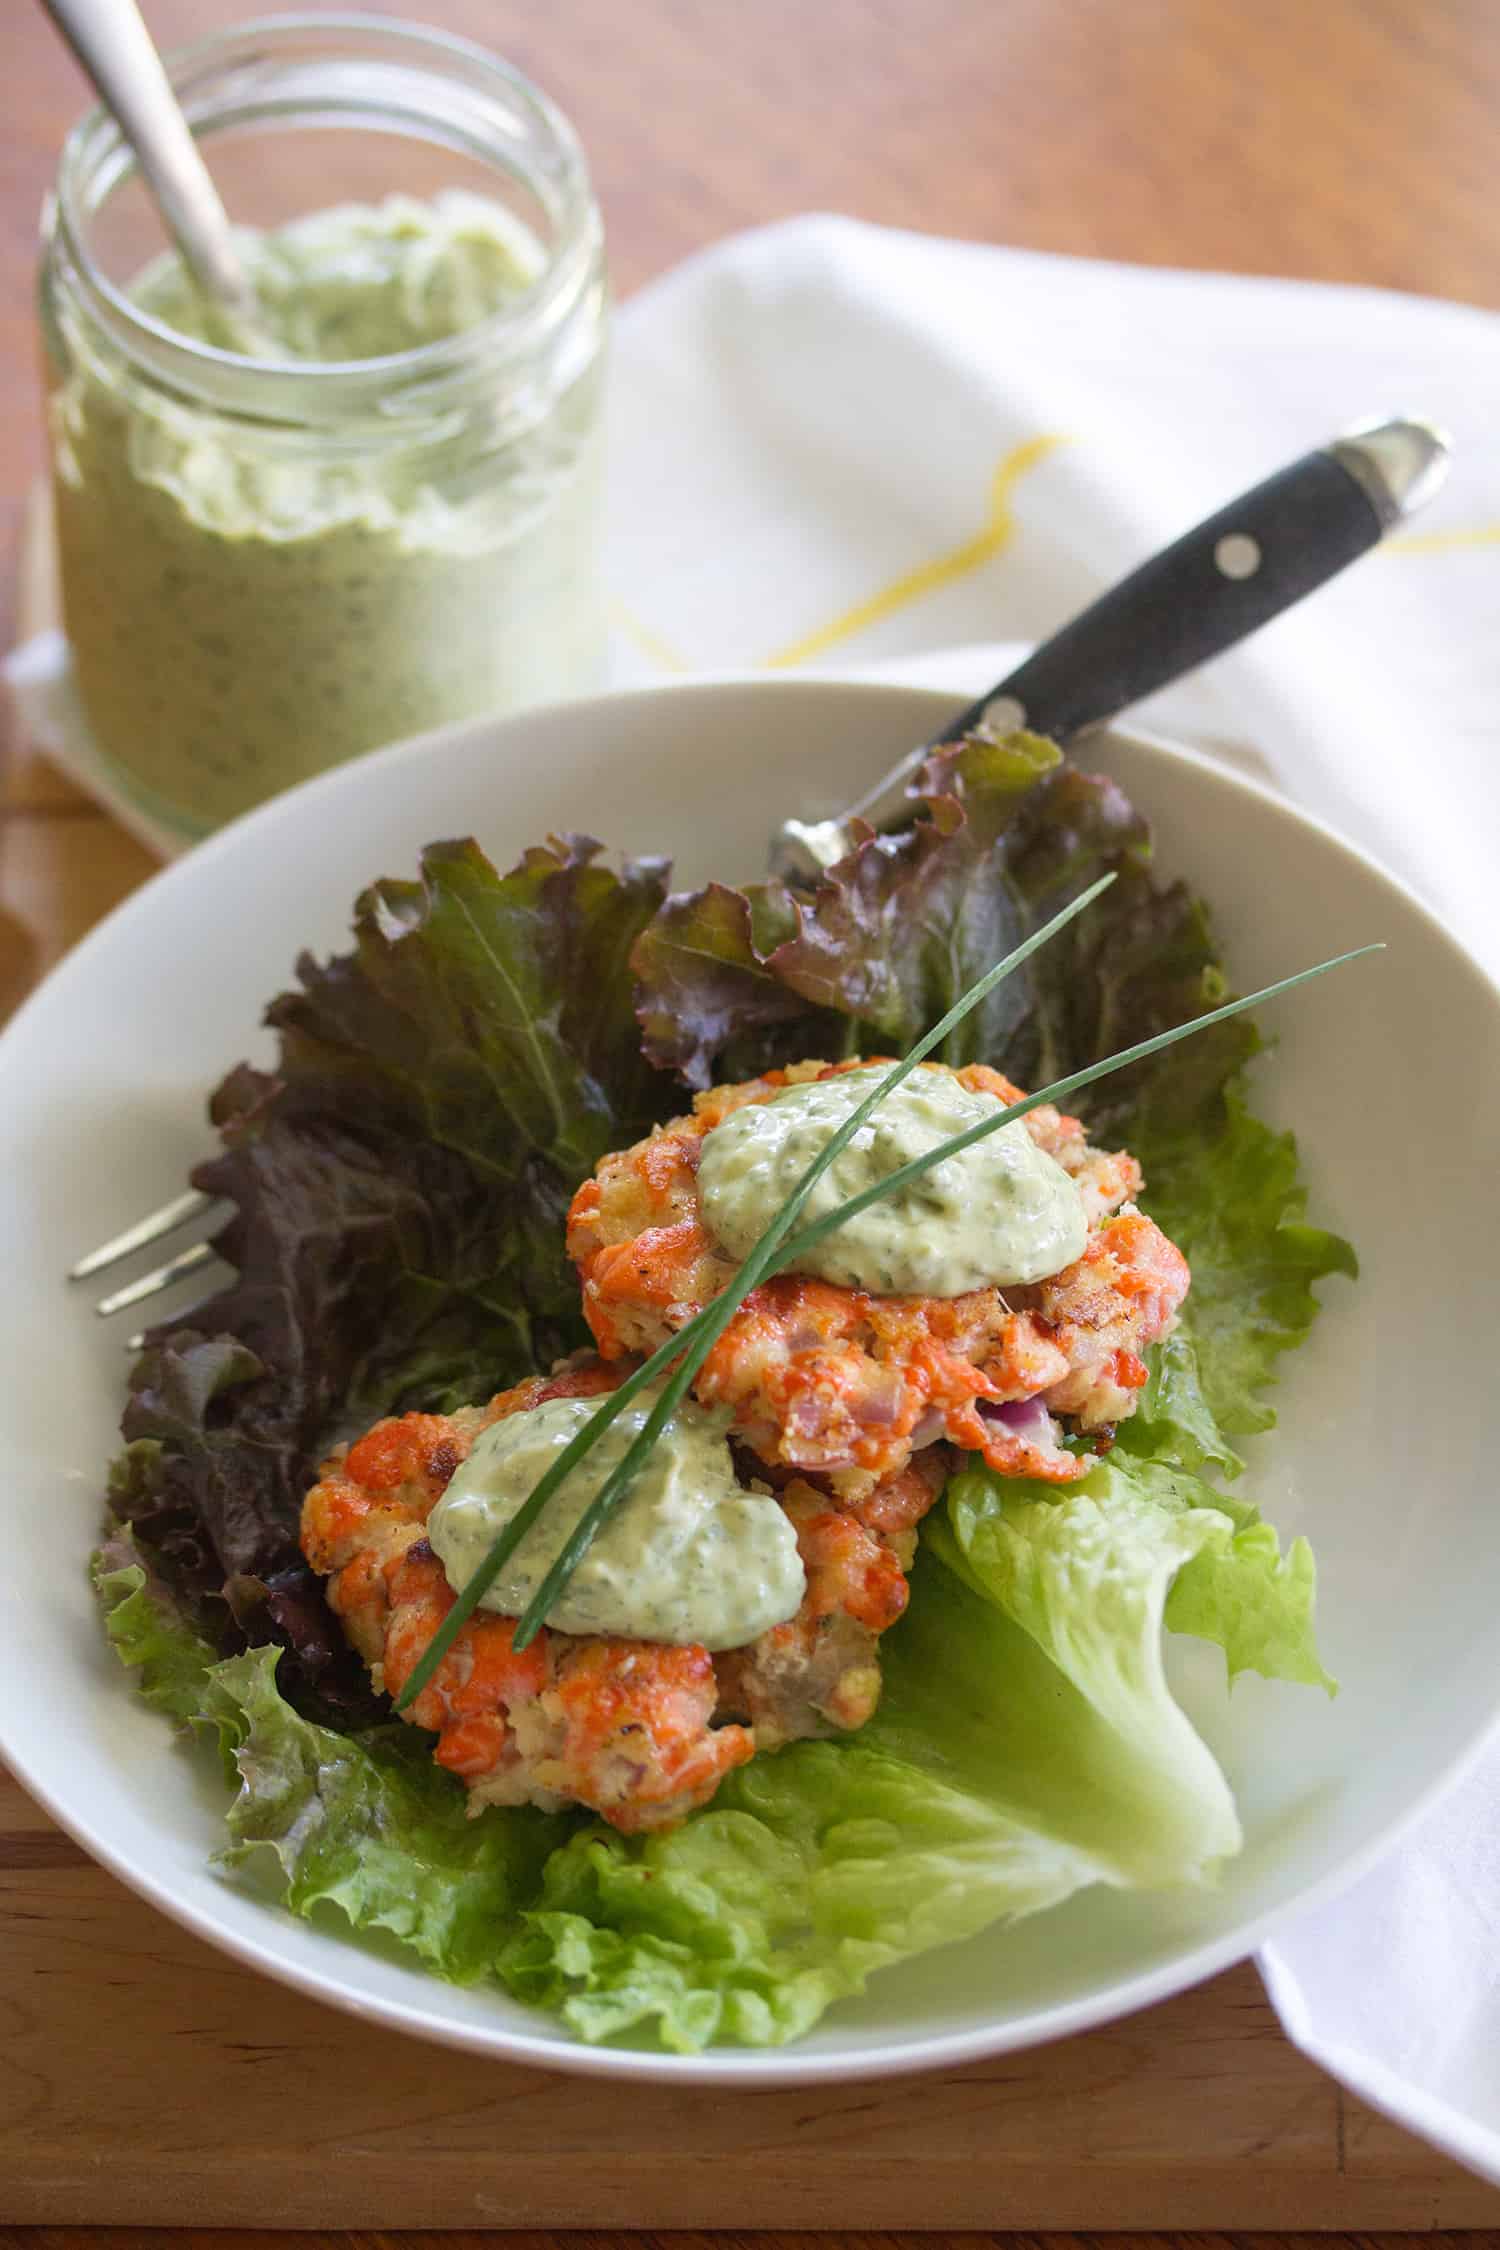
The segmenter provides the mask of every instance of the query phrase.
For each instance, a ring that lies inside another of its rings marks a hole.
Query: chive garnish
[[[605,1400],[558,1458],[496,1540],[449,1610],[394,1704],[399,1712],[421,1693],[474,1609],[562,1481],[624,1407],[674,1358],[680,1362],[639,1434],[600,1489],[547,1572],[517,1625],[515,1647],[527,1646],[605,1521],[615,1508],[715,1344],[753,1287],[790,1264],[857,1212],[887,1197],[942,1162],[1036,1109],[1382,947],[1369,944],[1324,961],[1116,1053],[1048,1085],[919,1156],[786,1240],[816,1181],[876,1107],[996,984],[1061,929],[1115,878],[1105,876],[977,981],[946,1016],[889,1072],[822,1148],[726,1290],[662,1346]]]
[[[770,1270],[777,1272],[803,1255],[842,1224],[872,1204],[886,1198],[928,1170],[1044,1104],[1059,1099],[1201,1031],[1365,955],[1385,949],[1375,942],[1336,956],[1125,1049],[1057,1081],[941,1143],[860,1192],[819,1219],[783,1247]]]
[[[462,1628],[566,1476],[574,1469],[617,1416],[686,1350],[691,1363],[681,1384],[670,1387],[578,1526],[589,1523],[588,1536],[573,1554],[578,1531],[559,1560],[570,1574],[602,1521],[601,1501],[611,1505],[644,1460],[668,1417],[741,1301],[761,1279],[817,1181],[877,1106],[996,986],[1082,912],[1116,880],[1112,872],[1099,879],[985,973],[882,1080],[818,1154],[724,1292],[657,1350],[606,1398],[537,1483],[463,1587],[395,1700],[395,1710],[404,1710],[425,1688]],[[516,1634],[516,1646],[524,1647],[534,1635],[555,1595],[555,1563]],[[713,1332],[694,1357],[696,1342],[712,1324]]]

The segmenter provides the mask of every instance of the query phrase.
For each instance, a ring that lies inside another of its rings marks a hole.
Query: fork
[[[910,752],[838,819],[784,821],[770,842],[770,870],[793,883],[813,884],[850,849],[855,821],[879,827],[909,809],[908,788],[927,754],[982,726],[1001,733],[1021,726],[1069,743],[1232,647],[1336,575],[1427,503],[1446,478],[1451,448],[1446,434],[1422,418],[1408,416],[1360,424],[1293,462],[1215,513],[1124,578],[1032,652],[1012,673],[956,715],[939,735]],[[68,1274],[73,1283],[93,1277],[205,1216],[215,1199],[189,1188],[80,1258]],[[105,1318],[156,1297],[215,1259],[212,1241],[201,1239],[98,1300],[95,1311]]]

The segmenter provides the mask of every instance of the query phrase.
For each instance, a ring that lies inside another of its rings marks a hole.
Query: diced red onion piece
[[[1058,1449],[1056,1425],[1041,1398],[1035,1396],[1029,1399],[996,1405],[986,1402],[980,1407],[983,1414],[1004,1424],[1017,1438],[1050,1451]]]

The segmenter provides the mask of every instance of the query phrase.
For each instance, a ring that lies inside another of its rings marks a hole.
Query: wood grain
[[[958,2247],[1024,2228],[1322,2228],[1351,2246],[1395,2239],[1350,2229],[1471,2227],[1500,2244],[1500,2198],[1350,2099],[1285,2044],[1248,1967],[1087,2039],[939,2077],[811,2094],[604,2096],[563,2078],[486,2066],[380,2034],[256,1979],[179,1932],[99,1870],[0,1775],[0,2239],[33,2250],[141,2250],[172,2226],[177,2250],[231,2250],[230,2228],[314,2229],[294,2239],[331,2250],[386,2250],[390,2227],[434,2227],[463,2249],[497,2226],[526,2250],[575,2225],[577,2250],[607,2250],[629,2229],[755,2226],[792,2231],[712,2236],[769,2250],[893,2250],[903,2226]],[[429,20],[496,45],[548,86],[578,122],[594,163],[620,288],[627,292],[722,233],[818,207],[878,221],[1089,256],[1322,277],[1500,303],[1494,164],[1500,118],[1500,9],[1479,0],[1133,0],[758,0],[753,8],[668,0],[407,0]],[[5,130],[0,133],[0,550],[11,557],[40,456],[31,298],[36,215],[82,88],[41,14],[11,3],[4,22]],[[0,1016],[151,864],[69,784],[14,739],[0,742]],[[231,0],[146,0],[160,38],[199,34],[252,10]],[[0,633],[10,631],[21,568],[0,562]],[[1179,2235],[1200,2250],[1250,2250],[1255,2235]],[[1041,2250],[1080,2250],[1094,2235],[1011,2237]],[[701,2250],[707,2235],[672,2233],[673,2250]],[[1133,2250],[1145,2237],[1108,2232],[1110,2250]]]
[[[916,2233],[908,2231],[682,2231],[578,2229],[561,2238],[569,2250],[905,2250],[1067,2250],[1246,2250],[1404,2250],[1428,2243],[1431,2235],[1408,2232],[1151,2232],[1119,2231],[1095,2232],[939,2230]],[[398,2241],[404,2250],[495,2250],[494,2234],[472,2230],[385,2232],[308,2230],[291,2238],[299,2250],[387,2250]],[[0,2228],[0,2243],[8,2250],[162,2250],[162,2237],[153,2231],[121,2226],[81,2231],[47,2226]],[[169,2250],[266,2250],[285,2236],[211,2228],[173,2230]],[[505,2250],[558,2250],[559,2236],[550,2232],[519,2230],[505,2235]],[[1460,2245],[1487,2245],[1495,2238],[1486,2229],[1448,2233],[1443,2240]]]

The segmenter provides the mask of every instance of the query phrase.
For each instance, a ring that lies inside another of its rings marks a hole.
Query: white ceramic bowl
[[[174,1744],[102,1643],[84,1578],[127,1365],[121,1341],[60,1278],[78,1252],[168,1195],[206,1144],[203,1097],[241,1054],[266,1059],[259,1014],[303,947],[338,948],[354,894],[376,873],[409,873],[425,840],[473,831],[502,865],[551,828],[585,828],[620,848],[674,851],[682,879],[753,876],[783,811],[830,812],[948,716],[948,697],[890,686],[757,678],[629,694],[445,732],[334,772],[237,823],[147,885],[65,961],[0,1039],[0,1350],[6,1566],[0,1578],[0,1754],[78,1841],[164,1911],[241,1960],[360,2015],[483,2053],[611,2076],[755,2085],[858,2076],[957,2061],[1078,2030],[1186,1986],[1248,1951],[1279,1917],[1354,1874],[1477,1748],[1494,1712],[1500,1669],[1500,1521],[1492,1472],[1494,1154],[1500,1143],[1500,996],[1425,910],[1363,856],[1268,794],[1189,753],[1114,734],[1088,746],[1086,763],[1114,772],[1155,823],[1162,869],[1187,874],[1210,900],[1242,989],[1376,937],[1389,952],[1281,1002],[1260,1103],[1299,1132],[1318,1216],[1354,1237],[1365,1265],[1358,1288],[1330,1281],[1326,1318],[1286,1368],[1279,1430],[1257,1443],[1248,1486],[1284,1532],[1309,1531],[1320,1559],[1323,1652],[1344,1685],[1338,1700],[1248,1677],[1227,1697],[1216,1650],[1174,1643],[1178,1689],[1236,1787],[1248,1844],[1215,1893],[1140,1897],[1088,1892],[1053,1912],[886,1972],[790,2050],[681,2058],[590,2049],[494,1990],[453,1990],[399,1959],[264,1906],[210,1872],[224,1794],[208,1764]]]

